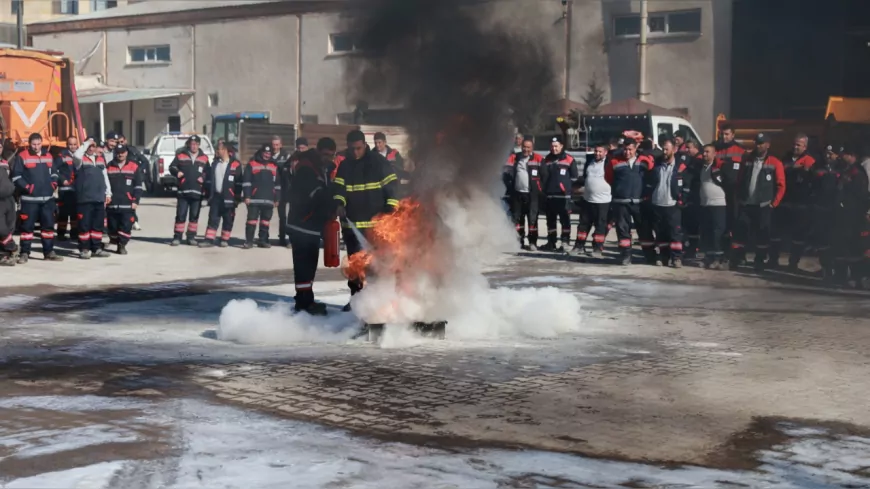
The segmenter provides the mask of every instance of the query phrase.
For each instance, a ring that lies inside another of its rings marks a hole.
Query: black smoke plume
[[[372,0],[359,3],[360,8],[347,14],[345,21],[361,49],[361,55],[348,60],[347,89],[352,98],[373,105],[402,106],[406,111],[406,125],[413,159],[417,165],[414,177],[414,191],[418,195],[440,190],[449,190],[462,194],[463,190],[480,189],[498,182],[499,170],[513,145],[513,129],[540,112],[541,106],[555,99],[555,77],[551,63],[552,57],[539,32],[533,34],[521,28],[522,18],[512,25],[493,22],[487,12],[501,2],[457,0]]]

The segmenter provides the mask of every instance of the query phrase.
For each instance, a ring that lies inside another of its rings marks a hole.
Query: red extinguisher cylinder
[[[341,230],[339,222],[334,219],[326,223],[323,234],[324,248],[324,266],[328,268],[336,268],[340,266],[340,234]]]

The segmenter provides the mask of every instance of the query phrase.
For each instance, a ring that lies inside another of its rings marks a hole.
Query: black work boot
[[[44,260],[47,261],[51,261],[58,262],[63,261],[63,258],[57,255],[55,251],[51,251],[44,256]]]
[[[627,249],[622,249],[621,253],[620,264],[624,266],[628,266],[631,265],[632,259],[632,252],[630,248],[625,248]]]
[[[127,255],[128,253],[126,249],[126,245],[122,244],[119,244],[117,249],[117,253],[120,255]]]
[[[29,253],[21,253],[18,258],[17,263],[20,264],[26,264],[29,260]]]
[[[15,266],[15,261],[11,255],[4,255],[0,256],[0,266],[8,266],[10,267]]]

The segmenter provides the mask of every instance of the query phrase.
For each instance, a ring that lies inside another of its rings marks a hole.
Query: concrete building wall
[[[198,127],[209,123],[212,115],[243,111],[271,111],[273,121],[285,123],[295,123],[296,105],[296,58],[297,52],[295,15],[278,17],[247,19],[229,22],[202,24],[195,26],[196,73],[196,108]],[[217,94],[217,105],[209,104],[209,94]]]
[[[659,37],[652,35],[648,39],[647,58],[647,102],[667,108],[688,108],[692,124],[705,141],[712,139],[717,111],[724,111],[730,103],[730,39],[731,15],[730,0],[664,0],[649,3],[649,14],[697,9],[701,11],[701,35],[688,35]],[[613,17],[639,12],[639,2],[602,0],[602,10],[610,75],[609,84],[613,100],[638,97],[638,38],[620,39],[613,34]]]
[[[103,36],[103,31],[83,31],[41,35],[42,36],[33,36],[32,41],[34,48],[60,51],[75,62],[83,60],[88,53],[96,47],[96,49],[91,57],[75,66],[77,74],[90,75],[102,74],[104,66],[104,51],[102,45],[98,46]]]
[[[27,23],[63,17],[67,17],[67,14],[61,13],[60,0],[26,0],[24,3],[24,22]],[[0,22],[8,22],[12,23],[16,22],[16,14],[12,13],[12,0],[0,0]],[[90,0],[78,0],[78,14],[92,13],[92,5]],[[128,0],[117,0],[117,6],[120,7],[126,5]]]
[[[338,15],[324,14],[303,15],[301,35],[303,48],[302,57],[302,115],[317,116],[319,123],[331,124],[336,122],[336,114],[351,112],[357,104],[345,90],[345,61],[347,55],[329,53],[329,35],[341,32],[341,23]]]
[[[108,75],[104,83],[115,86],[139,88],[193,88],[194,67],[193,62],[192,41],[194,32],[193,26],[167,26],[168,27],[131,30],[111,30],[107,32],[107,45]],[[150,46],[169,46],[171,61],[166,63],[161,62],[147,63],[130,63],[128,52],[130,47],[148,47]]]

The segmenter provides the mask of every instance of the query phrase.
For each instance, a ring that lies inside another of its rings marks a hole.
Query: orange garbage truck
[[[30,133],[42,134],[43,145],[53,149],[59,149],[66,146],[68,136],[76,136],[83,139],[85,135],[81,123],[81,117],[75,90],[73,64],[68,58],[64,58],[57,53],[30,50],[0,49],[0,138],[6,146],[25,147]]]

